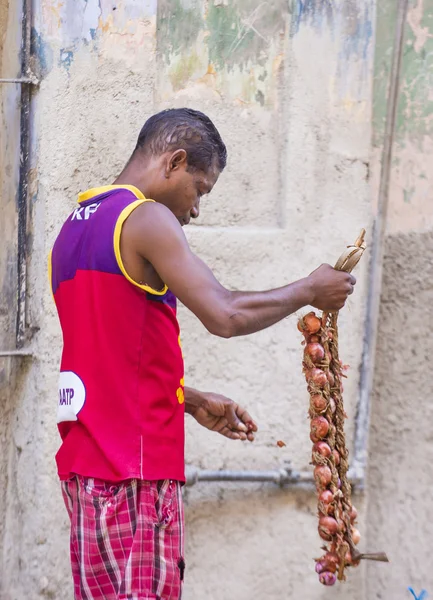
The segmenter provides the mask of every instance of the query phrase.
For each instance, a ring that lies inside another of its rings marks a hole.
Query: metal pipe
[[[251,482],[270,482],[286,488],[297,488],[314,487],[314,482],[313,473],[308,471],[295,471],[289,468],[281,468],[273,470],[266,470],[262,471],[258,470],[203,470],[190,465],[186,469],[186,485],[190,487],[200,482],[240,482],[244,483]],[[349,470],[349,480],[353,486],[362,486],[362,482],[355,477],[353,473]]]
[[[21,89],[20,143],[20,162],[18,196],[18,263],[17,267],[18,275],[17,298],[16,343],[18,348],[22,347],[25,340],[27,289],[27,230],[28,196],[28,176],[30,165],[30,105],[31,85],[23,85]],[[28,79],[27,74],[31,48],[31,0],[23,0],[22,31],[21,60],[21,79]]]
[[[21,78],[0,78],[0,83],[10,83],[14,84],[31,85],[35,85],[35,86],[39,85],[39,81],[38,80],[34,78],[23,77]]]
[[[393,52],[387,106],[387,111],[383,147],[381,172],[378,199],[378,209],[374,224],[371,252],[369,287],[364,335],[363,350],[360,378],[360,396],[356,418],[353,467],[358,477],[364,480],[367,461],[368,439],[370,420],[370,410],[373,382],[378,320],[380,307],[384,245],[389,197],[389,190],[392,162],[392,156],[398,99],[405,27],[408,9],[408,0],[400,0],[396,26],[394,47]]]
[[[0,358],[7,357],[30,357],[34,356],[32,351],[27,349],[22,349],[20,350],[10,350],[0,351]]]

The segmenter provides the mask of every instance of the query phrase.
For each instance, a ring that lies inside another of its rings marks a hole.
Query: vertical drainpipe
[[[17,272],[18,276],[17,297],[16,342],[17,348],[21,348],[25,342],[26,324],[27,280],[27,232],[28,210],[28,181],[30,162],[30,112],[31,84],[25,82],[21,87],[20,141],[20,161],[18,195],[17,203],[18,213],[18,261]],[[21,73],[21,78],[27,78],[29,74],[29,66],[31,38],[31,0],[23,0],[22,13]]]
[[[369,282],[363,352],[360,379],[360,397],[357,411],[355,432],[353,469],[357,478],[364,482],[366,472],[368,445],[368,434],[370,422],[370,412],[374,373],[374,365],[381,294],[383,259],[387,215],[389,200],[389,188],[391,173],[396,116],[399,94],[399,88],[405,28],[408,10],[408,0],[399,0],[398,10],[388,92],[386,120],[381,163],[380,183],[378,197],[378,208],[374,224],[372,244]]]

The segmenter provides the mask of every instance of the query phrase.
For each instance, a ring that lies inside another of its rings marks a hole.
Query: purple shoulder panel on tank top
[[[157,295],[147,292],[147,298],[150,300],[168,305],[171,308],[176,311],[177,303],[177,299],[175,295],[168,289],[164,295]]]
[[[124,189],[116,189],[94,197],[80,204],[68,218],[63,227],[53,247],[52,260],[52,286],[54,294],[61,282],[74,278],[76,270],[89,270],[122,275],[121,271],[117,263],[114,251],[114,229],[119,216],[123,209],[137,199],[131,191]]]

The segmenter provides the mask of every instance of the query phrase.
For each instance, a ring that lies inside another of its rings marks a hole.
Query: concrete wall
[[[257,0],[199,2],[195,0],[37,1],[33,44],[42,83],[34,101],[34,154],[37,159],[37,187],[34,191],[32,252],[29,268],[29,323],[40,329],[32,341],[37,356],[12,393],[14,412],[0,411],[7,430],[13,432],[15,454],[0,468],[14,473],[14,481],[8,483],[0,598],[7,600],[22,598],[72,598],[68,559],[68,526],[52,459],[59,444],[55,422],[56,388],[61,336],[46,280],[46,257],[60,226],[82,189],[111,182],[127,158],[143,121],[161,107],[187,105],[204,110],[213,118],[228,145],[229,165],[204,206],[199,224],[190,227],[189,241],[227,286],[240,289],[266,289],[303,276],[323,261],[335,261],[345,244],[354,240],[362,226],[371,231],[370,157],[375,3],[371,0],[299,0],[262,3]],[[313,493],[277,489],[271,486],[203,484],[186,491],[187,545],[186,599],[244,600],[254,598],[371,598],[373,593],[364,567],[351,574],[347,584],[330,591],[319,586],[311,561],[319,549]],[[294,318],[249,338],[225,341],[210,337],[190,313],[180,310],[188,384],[225,393],[247,406],[259,422],[261,431],[253,445],[231,443],[187,422],[187,462],[205,468],[275,468],[290,460],[295,469],[309,469],[310,443],[308,439],[307,396],[301,373],[301,348]],[[359,268],[357,293],[341,316],[341,347],[343,359],[352,365],[346,389],[349,445],[353,435],[366,292],[367,260]],[[376,548],[375,529],[366,526],[366,496],[355,499],[360,509],[360,528]],[[371,519],[379,526],[382,505],[373,498]],[[381,564],[371,577],[384,581],[391,571]],[[287,448],[276,448],[277,439],[286,440]]]
[[[15,348],[17,298],[17,196],[19,176],[20,141],[20,86],[15,84],[0,84],[0,282],[0,351]],[[19,372],[16,359],[0,359],[0,557],[4,556],[7,539],[6,523],[11,515],[11,501],[15,478],[15,465],[19,452],[14,439],[14,424],[19,416],[20,399],[15,396],[16,377]],[[19,2],[0,0],[0,77],[7,78],[19,77],[20,72],[21,7]],[[0,578],[3,570],[0,566]]]
[[[368,530],[369,546],[387,550],[392,563],[387,570],[372,563],[367,568],[367,598],[405,598],[404,589],[411,585],[418,594],[424,588],[433,594],[433,579],[427,556],[433,529],[428,517],[431,505],[432,464],[431,403],[431,382],[425,375],[433,348],[432,337],[425,333],[425,322],[431,319],[432,301],[433,159],[433,105],[432,101],[433,0],[414,0],[410,4],[406,27],[400,96],[398,105],[390,196],[381,309],[379,324],[369,461],[368,487],[369,491]],[[396,8],[396,2],[385,0],[378,5],[373,124],[373,198],[376,194],[380,170],[379,159],[383,142],[386,99]]]

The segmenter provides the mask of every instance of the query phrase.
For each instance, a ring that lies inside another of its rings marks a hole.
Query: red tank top
[[[120,235],[123,223],[136,207],[147,201],[138,189],[132,186],[108,186],[91,190],[79,195],[79,205],[64,223],[50,256],[51,284],[63,334],[63,350],[61,362],[57,421],[62,443],[56,457],[59,477],[66,479],[76,474],[114,481],[135,478],[148,480],[171,479],[184,481],[184,369],[176,311],[176,298],[166,287],[159,291],[133,281],[126,272],[120,254]]]

